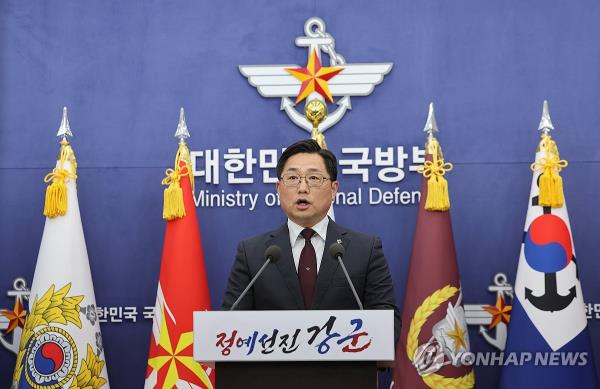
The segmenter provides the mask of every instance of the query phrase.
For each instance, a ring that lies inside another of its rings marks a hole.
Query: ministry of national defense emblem
[[[496,301],[494,305],[482,304],[465,304],[465,314],[467,325],[478,326],[479,328],[478,332],[488,344],[501,351],[505,350],[507,335],[507,330],[510,319],[512,308],[512,302],[514,295],[513,287],[508,281],[507,276],[503,273],[497,273],[494,277],[494,285],[488,286],[488,291],[496,294]]]
[[[311,133],[312,138],[318,141],[322,147],[326,147],[324,132],[340,121],[347,111],[351,109],[351,96],[368,96],[392,69],[393,63],[346,63],[345,58],[335,51],[335,39],[327,32],[324,21],[316,16],[305,21],[304,31],[306,36],[297,37],[295,42],[298,47],[306,47],[308,51],[307,64],[303,66],[293,64],[287,65],[240,65],[239,70],[258,91],[261,96],[281,99],[280,109],[285,112],[294,124]],[[323,53],[329,57],[329,66],[324,66]],[[304,101],[304,113],[299,112],[296,107]],[[328,104],[334,109],[330,114]]]
[[[19,349],[19,344],[27,313],[25,306],[26,302],[29,298],[30,291],[28,287],[25,279],[21,277],[17,277],[13,283],[13,289],[7,291],[7,295],[14,298],[14,308],[10,309],[4,309],[0,308],[0,345],[10,352],[16,355]]]

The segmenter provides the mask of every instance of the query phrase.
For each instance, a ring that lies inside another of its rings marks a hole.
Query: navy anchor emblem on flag
[[[569,306],[577,294],[575,285],[569,288],[568,294],[563,295],[558,292],[556,273],[567,267],[574,258],[571,239],[568,227],[560,217],[546,213],[534,219],[524,237],[524,250],[525,258],[530,267],[537,271],[544,273],[544,282],[545,290],[542,295],[536,296],[531,289],[525,287],[525,299],[531,302],[538,309],[551,312],[560,311]]]

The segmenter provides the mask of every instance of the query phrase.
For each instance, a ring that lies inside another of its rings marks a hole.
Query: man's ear
[[[339,188],[339,181],[336,180],[331,183],[332,187],[332,201],[334,201],[336,196],[337,191]]]

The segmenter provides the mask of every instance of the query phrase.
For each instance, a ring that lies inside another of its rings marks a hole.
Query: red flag
[[[424,176],[412,252],[410,260],[408,279],[402,313],[403,328],[396,349],[396,359],[394,371],[394,389],[442,388],[474,388],[474,375],[469,362],[469,342],[462,300],[450,215],[447,206],[444,211],[430,211],[425,200],[435,186],[442,180],[446,186],[443,174],[453,166],[444,163],[438,145],[434,148],[436,155],[431,154],[432,149],[428,146],[427,161],[423,169]],[[437,143],[434,137],[429,141]]]
[[[214,388],[214,369],[193,361],[193,311],[210,310],[211,307],[200,234],[192,191],[190,162],[184,156],[190,154],[184,143],[180,147],[176,164],[177,169],[167,171],[168,176],[163,183],[170,184],[169,191],[174,186],[180,185],[185,212],[182,216],[167,221],[153,325],[145,384],[145,388],[172,388],[176,387],[207,388]]]

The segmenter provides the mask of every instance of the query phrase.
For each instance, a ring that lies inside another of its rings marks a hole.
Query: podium
[[[394,359],[393,310],[309,310],[305,311],[266,311],[194,312],[194,359],[206,364],[215,364],[217,389],[280,388],[292,389],[299,388],[377,388],[377,366],[390,367]]]

